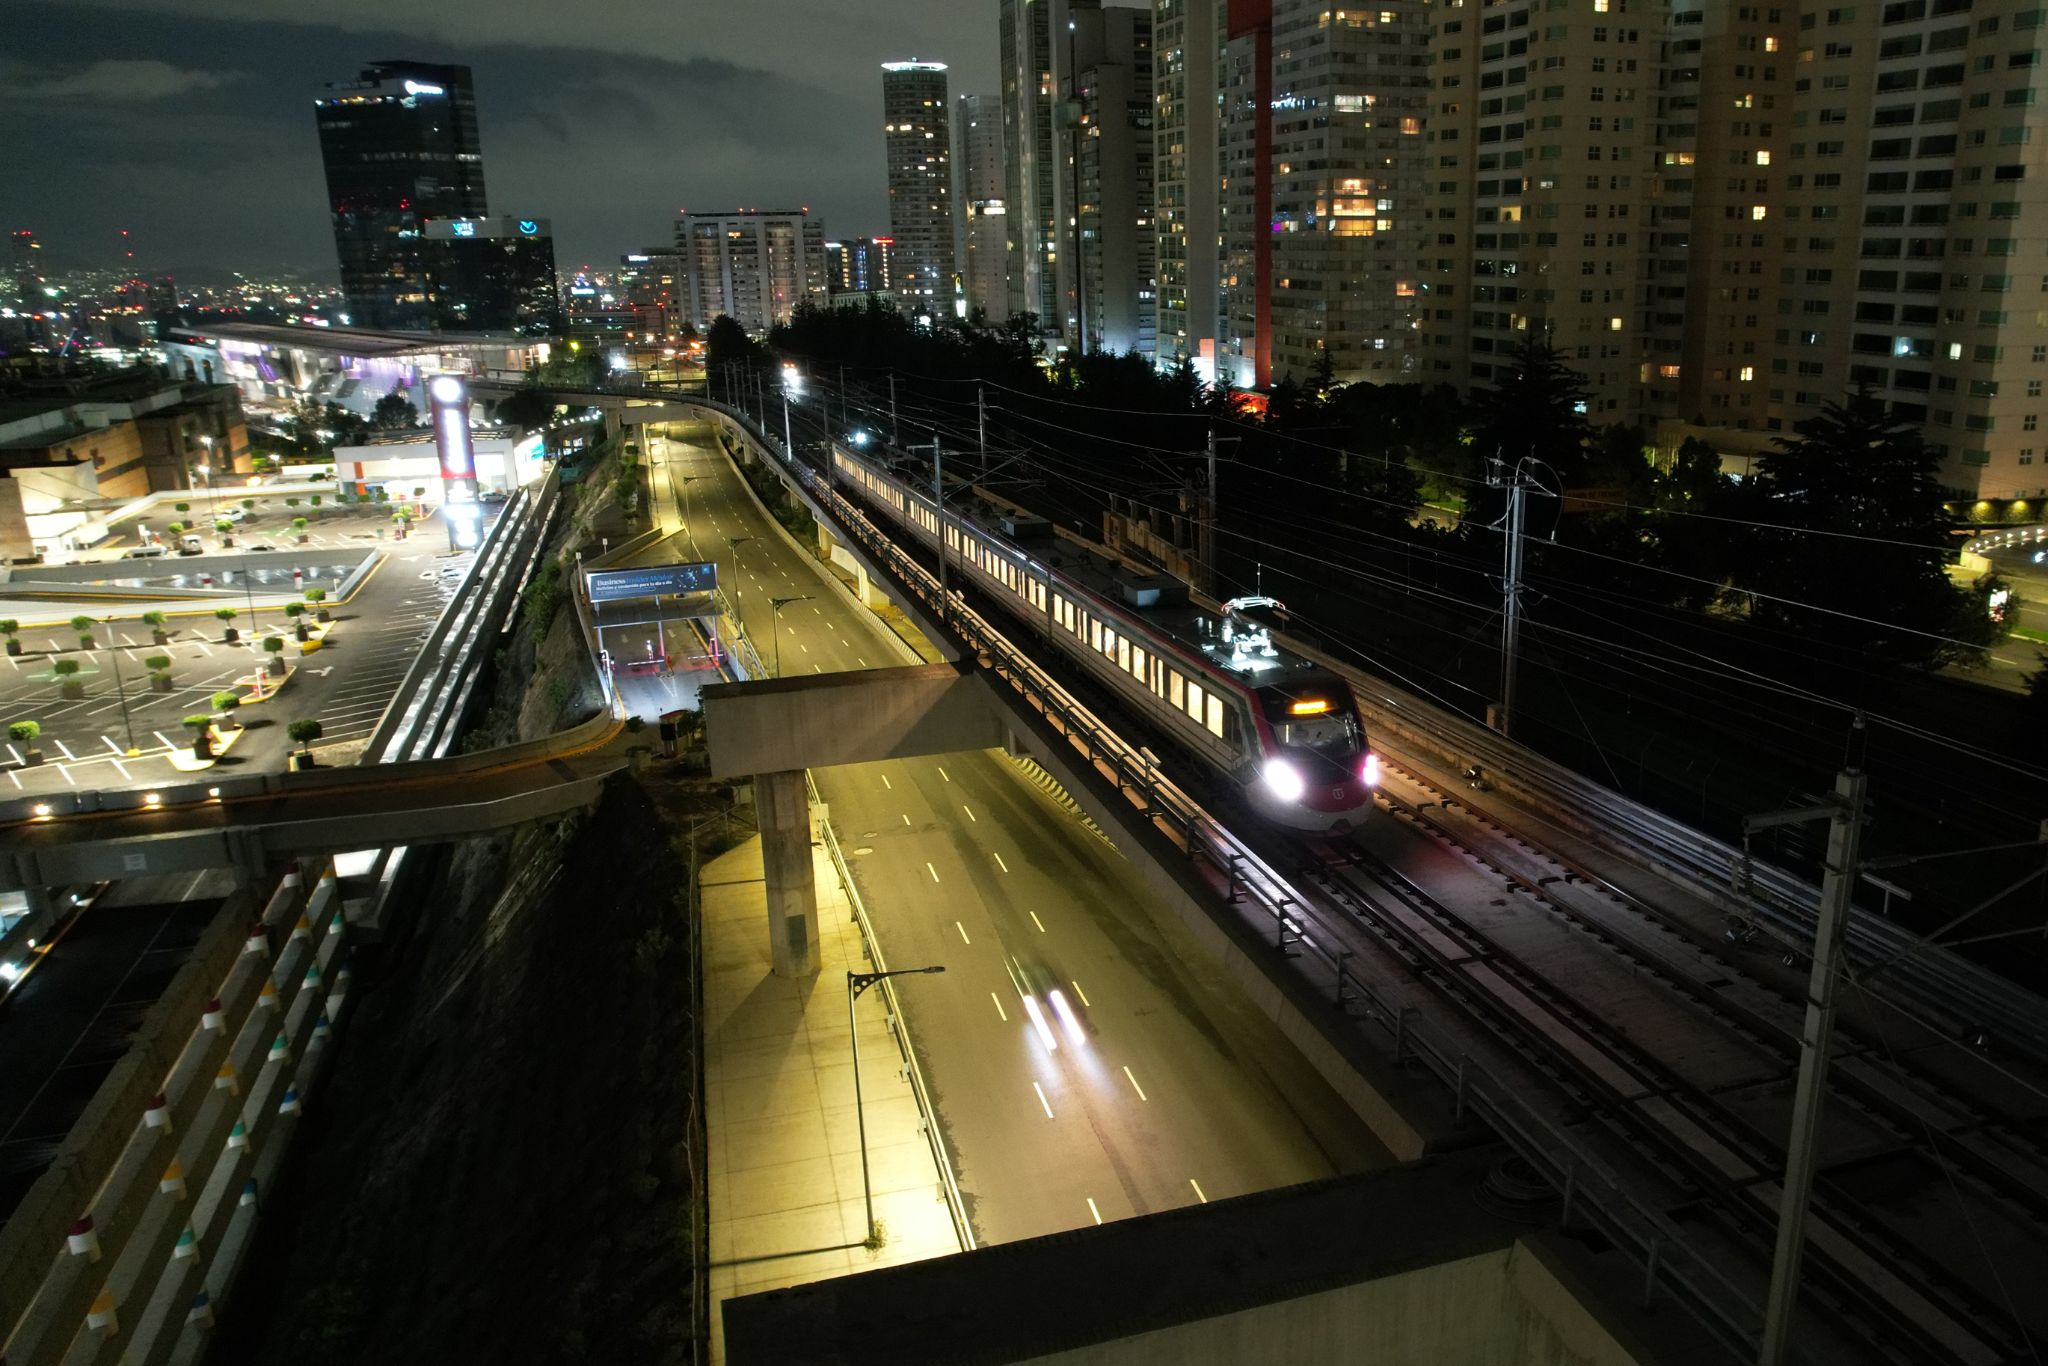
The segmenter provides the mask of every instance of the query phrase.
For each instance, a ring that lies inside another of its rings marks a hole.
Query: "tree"
[[[1475,392],[1473,444],[1482,459],[1498,459],[1512,466],[1518,459],[1532,455],[1548,463],[1568,488],[1579,484],[1586,473],[1585,447],[1590,431],[1586,415],[1590,400],[1583,376],[1569,367],[1545,335],[1531,332],[1508,355],[1509,367],[1504,375],[1496,365],[1496,386]]]
[[[151,630],[154,642],[159,645],[168,644],[167,616],[163,611],[153,610],[141,614],[140,622]]]
[[[149,671],[151,686],[158,691],[168,691],[171,683],[170,670],[173,662],[170,656],[158,654],[147,657],[144,661],[146,667]]]
[[[193,733],[192,745],[195,758],[207,759],[212,757],[212,728],[216,718],[209,714],[199,713],[186,716],[181,723]]]
[[[7,726],[10,739],[23,748],[23,756],[25,763],[32,766],[41,763],[43,756],[34,743],[43,731],[40,723],[32,719],[25,719],[12,722]]]
[[[1940,461],[1917,430],[1889,415],[1879,401],[1860,389],[1844,403],[1831,403],[1760,457],[1756,479],[1760,528],[1753,551],[1735,571],[1737,584],[1757,594],[1751,610],[1757,620],[1874,652],[1900,663],[1927,668],[1982,660],[1985,649],[2004,632],[1991,618],[1987,599],[1995,586],[1981,580],[1967,590],[1954,585],[1945,568],[1948,535],[1938,478]]]
[[[516,390],[498,403],[494,413],[496,421],[504,425],[518,427],[523,433],[533,431],[545,426],[553,416],[558,405],[537,386],[527,386]]]
[[[229,607],[216,608],[214,614],[223,624],[224,633],[223,637],[224,643],[235,643],[239,638],[239,632],[232,624],[238,614],[236,609]]]
[[[53,675],[59,683],[61,695],[67,698],[77,699],[83,696],[83,682],[77,676],[81,670],[78,660],[67,658],[61,658],[54,661],[51,666]]]
[[[320,720],[309,718],[299,718],[291,721],[287,727],[287,734],[292,741],[301,745],[304,752],[310,754],[312,742],[320,738],[324,732],[324,728]]]
[[[20,624],[16,619],[0,619],[0,636],[4,636],[6,653],[17,656],[21,654],[22,649],[18,636]]]
[[[409,429],[418,425],[418,410],[399,388],[395,388],[377,401],[372,412],[371,423],[377,430],[392,431]]]
[[[96,648],[92,631],[95,621],[90,615],[80,614],[71,618],[69,623],[79,639],[79,648],[87,650]]]
[[[720,314],[711,322],[706,335],[706,369],[712,393],[722,392],[721,385],[729,367],[751,370],[765,367],[769,361],[767,350],[751,338],[737,321],[725,314]]]
[[[239,694],[231,690],[223,690],[212,695],[210,700],[221,724],[233,726],[239,725],[237,714],[242,700]]]

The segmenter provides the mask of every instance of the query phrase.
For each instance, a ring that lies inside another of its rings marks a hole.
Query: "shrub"
[[[215,719],[211,714],[192,714],[183,718],[182,724],[196,732],[203,733],[211,728]]]
[[[31,719],[12,721],[8,727],[9,738],[17,743],[26,745],[31,744],[41,735],[42,728],[39,722]]]
[[[223,622],[232,622],[238,615],[237,609],[229,607],[221,607],[214,610],[215,617]]]
[[[58,678],[68,681],[74,676],[78,674],[81,666],[77,660],[66,658],[59,658],[52,663],[52,671]]]
[[[233,713],[241,705],[241,699],[239,694],[230,690],[224,690],[214,694],[211,699],[211,703],[215,711],[225,715]]]
[[[290,739],[309,752],[312,742],[322,736],[324,727],[319,720],[310,718],[293,719],[287,726],[287,733]]]
[[[262,646],[264,651],[274,656],[280,655],[285,647],[285,642],[281,637],[274,636],[263,639]]]
[[[325,601],[328,595],[326,589],[319,587],[307,587],[303,595],[306,602],[314,604],[318,604]]]
[[[153,610],[143,613],[140,618],[141,623],[155,631],[165,630],[167,625],[167,618],[165,612]]]
[[[69,623],[73,630],[83,638],[89,638],[90,634],[95,623],[94,618],[88,615],[80,614],[70,619]]]
[[[12,619],[0,619],[0,633],[10,637],[17,635],[20,627],[18,620]]]
[[[286,605],[283,609],[288,618],[295,619],[299,617],[307,610],[304,603],[294,602]]]
[[[170,656],[158,654],[147,657],[144,661],[146,668],[155,673],[167,673],[172,666],[173,661]]]
[[[217,533],[224,536],[232,532],[235,523],[225,518],[215,520],[214,527]]]

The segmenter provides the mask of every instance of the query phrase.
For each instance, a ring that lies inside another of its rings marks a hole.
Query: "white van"
[[[121,557],[127,559],[156,558],[164,556],[168,553],[166,547],[160,544],[146,544],[126,550]]]
[[[187,532],[181,536],[179,544],[179,554],[184,555],[196,555],[204,553],[204,545],[198,533]]]

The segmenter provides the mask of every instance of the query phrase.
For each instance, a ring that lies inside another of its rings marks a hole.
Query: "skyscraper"
[[[1218,71],[1226,6],[1223,0],[1156,0],[1154,11],[1154,213],[1157,230],[1157,361],[1162,367],[1191,359],[1206,378],[1215,374],[1220,288],[1219,156],[1221,147]]]
[[[328,84],[315,106],[342,283],[352,322],[360,327],[423,329],[433,322],[432,299],[421,247],[426,219],[483,218],[488,212],[470,71],[465,66],[380,61],[365,68],[357,81]]]
[[[1057,332],[1063,315],[1056,274],[1061,234],[1056,189],[1065,160],[1056,154],[1054,133],[1056,93],[1053,34],[1064,34],[1070,0],[999,0],[999,59],[1001,80],[1010,312],[1036,314],[1042,331]]]
[[[17,308],[27,311],[36,309],[41,304],[43,275],[40,243],[32,230],[22,229],[11,232],[11,268],[12,300]]]
[[[894,288],[894,240],[887,237],[865,237],[848,240],[824,242],[827,292],[833,296],[892,292]]]
[[[1219,283],[1220,381],[1237,387],[1262,388],[1272,381],[1271,279],[1272,275],[1272,0],[1228,0],[1224,48],[1217,72],[1221,96],[1218,222],[1223,254]]]
[[[951,315],[955,300],[951,153],[945,64],[915,60],[885,63],[883,83],[886,157],[891,228],[896,247],[896,292],[906,312]]]
[[[960,264],[969,310],[981,309],[992,323],[1008,317],[1007,236],[1008,228],[1001,103],[996,95],[959,95],[954,116],[962,221]]]
[[[727,315],[757,335],[788,319],[801,302],[823,303],[826,296],[825,250],[821,224],[803,211],[740,211],[723,213],[685,212],[678,222],[676,240],[682,266],[682,318],[689,325],[703,332],[718,315]]]
[[[430,220],[423,229],[423,254],[436,329],[447,331],[469,331],[546,336],[561,324],[561,312],[551,228],[546,219],[457,218]]]
[[[1060,87],[1067,109],[1059,132],[1069,175],[1059,219],[1070,235],[1071,245],[1058,272],[1067,341],[1079,350],[1132,351],[1151,357],[1156,345],[1156,242],[1153,213],[1152,15],[1146,10],[1076,6],[1065,35],[1069,74]]]
[[[1305,378],[1326,362],[1340,380],[1394,381],[1408,376],[1415,366],[1415,321],[1424,241],[1422,197],[1423,121],[1429,101],[1424,0],[1382,0],[1367,8],[1333,10],[1321,0],[1274,0],[1272,15],[1273,72],[1271,297],[1274,375]]]

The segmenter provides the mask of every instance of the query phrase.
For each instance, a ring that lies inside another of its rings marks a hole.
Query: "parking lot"
[[[321,720],[325,747],[368,736],[473,558],[470,552],[450,554],[445,529],[437,516],[415,526],[408,539],[383,543],[384,560],[347,603],[332,604],[334,627],[322,649],[301,658],[284,613],[258,599],[253,627],[245,600],[223,600],[237,609],[238,643],[225,643],[223,625],[209,611],[169,617],[170,644],[159,648],[136,619],[152,603],[96,604],[91,614],[118,620],[95,627],[95,650],[83,650],[67,626],[38,626],[21,631],[22,656],[0,656],[0,724],[29,719],[41,723],[42,766],[26,766],[22,745],[0,738],[6,766],[3,792],[139,786],[169,781],[176,772],[166,756],[191,745],[183,718],[211,710],[211,696],[255,674],[264,636],[282,636],[298,673],[276,697],[240,712],[247,729],[220,761],[222,769],[281,768],[289,745],[284,724],[301,717]],[[65,699],[51,665],[58,658],[76,660],[85,697]],[[158,655],[170,657],[170,691],[152,691],[146,659]],[[255,594],[290,592],[289,568],[249,584]],[[171,564],[150,561],[146,578],[166,581]],[[352,538],[345,570],[362,557],[366,542]]]

